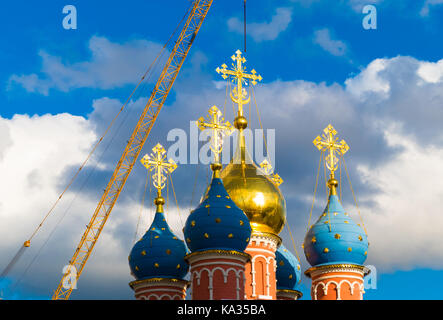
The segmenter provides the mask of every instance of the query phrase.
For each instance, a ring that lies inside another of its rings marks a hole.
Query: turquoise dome
[[[283,245],[281,245],[276,252],[276,258],[277,268],[276,272],[277,286],[277,290],[296,290],[297,286],[301,280],[301,269],[300,264],[297,258]]]
[[[148,231],[144,235],[133,247],[129,256],[129,264],[132,273],[137,280],[153,278],[162,278],[183,279],[188,272],[189,267],[184,258],[188,252],[184,241],[177,238],[170,229],[163,214],[162,209],[157,209],[154,220]]]
[[[328,264],[345,263],[361,265],[366,261],[368,246],[368,240],[363,228],[355,223],[344,210],[337,195],[330,195],[327,205],[323,213],[317,221],[306,234],[304,242],[304,249],[305,255],[309,263],[313,266]]]
[[[251,234],[251,228],[249,220],[245,214],[230,198],[220,178],[213,178],[206,194],[203,200],[196,209],[191,212],[185,224],[184,233],[187,245],[192,252],[210,250],[212,249],[244,251],[249,242]]]

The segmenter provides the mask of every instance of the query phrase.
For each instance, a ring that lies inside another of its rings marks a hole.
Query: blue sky
[[[442,8],[436,4],[426,18],[419,14],[424,1],[384,1],[378,4],[378,29],[367,31],[360,26],[364,15],[356,11],[345,1],[301,1],[281,1],[278,7],[286,8],[292,12],[292,19],[287,28],[275,40],[257,42],[248,37],[248,52],[254,55],[256,69],[267,75],[264,81],[301,79],[318,82],[341,82],[376,58],[410,55],[420,60],[437,61],[442,44],[438,40],[443,22],[438,18],[442,13]],[[42,61],[38,53],[42,50],[61,59],[66,65],[89,59],[91,54],[87,47],[88,40],[93,36],[102,36],[114,42],[125,42],[131,39],[144,39],[160,43],[164,43],[187,7],[187,2],[178,1],[166,11],[163,4],[153,1],[130,1],[123,6],[117,1],[111,1],[107,4],[78,1],[71,2],[78,8],[78,30],[66,30],[61,27],[63,1],[55,1],[42,5],[27,1],[18,1],[13,4],[2,4],[1,17],[1,27],[6,30],[4,46],[1,50],[2,60],[9,62],[3,65],[0,75],[2,81],[6,83],[12,74],[39,73]],[[208,72],[213,78],[217,78],[210,68],[229,56],[233,47],[243,47],[241,34],[228,30],[225,21],[233,17],[242,18],[242,4],[237,1],[215,2],[204,27],[199,34],[199,44],[196,50],[204,51],[208,59]],[[90,100],[103,92],[85,88],[74,93],[76,99],[65,99],[62,109],[59,102],[66,93],[54,91],[47,97],[25,94],[18,96],[16,90],[2,94],[2,105],[8,105],[1,115],[9,117],[16,113],[35,113],[40,114],[66,112],[83,115],[91,111]],[[343,41],[348,49],[341,58],[327,53],[312,41],[314,32],[325,27],[331,30],[331,37]],[[250,22],[269,22],[276,13],[276,5],[270,1],[260,1],[248,4],[248,17]],[[116,97],[122,97],[132,86],[112,89]],[[134,74],[134,82],[140,75]],[[224,28],[217,27],[225,24]]]
[[[443,224],[439,208],[443,185],[437,180],[439,160],[443,154],[443,138],[440,131],[442,115],[443,41],[443,1],[297,0],[276,1],[260,0],[248,2],[247,60],[249,68],[255,68],[265,79],[256,91],[264,128],[276,128],[276,169],[286,182],[281,187],[287,202],[289,223],[294,231],[300,254],[314,187],[318,155],[311,142],[330,121],[352,148],[348,156],[352,181],[360,201],[363,218],[368,220],[368,235],[372,244],[367,263],[377,266],[379,277],[378,290],[367,290],[367,299],[441,299],[435,285],[443,267],[443,256],[438,248]],[[70,1],[78,10],[78,30],[65,30],[62,26],[64,1],[6,1],[0,4],[0,27],[5,30],[0,47],[0,136],[0,177],[7,182],[0,200],[0,232],[6,239],[0,246],[1,265],[5,265],[57,196],[143,74],[186,10],[189,1],[174,0],[167,6],[161,1]],[[67,197],[12,276],[18,278],[74,198],[71,212],[62,222],[30,270],[36,277],[26,276],[18,288],[20,297],[47,297],[57,285],[62,266],[67,262],[88,220],[143,106],[152,83],[147,83],[144,91],[139,92],[111,134],[115,139],[106,141],[85,172],[94,172],[83,188],[87,173],[80,177]],[[213,71],[239,49],[243,49],[243,37],[238,25],[242,20],[242,0],[219,1],[215,0],[213,5],[152,134],[152,140],[144,148],[145,153],[158,141],[167,146],[166,136],[172,127],[188,130],[189,122],[203,115],[211,104],[224,105],[224,90],[216,89],[220,77]],[[126,263],[136,223],[144,181],[144,168],[135,168],[103,237],[88,265],[83,285],[72,298],[132,298],[127,283],[131,278]],[[192,194],[185,186],[195,179],[194,167],[176,171],[174,181],[184,215]],[[377,9],[377,30],[363,30],[361,7],[373,3]],[[203,191],[206,181],[206,167],[199,170],[197,195]],[[315,220],[320,213],[325,199],[319,197],[313,215]],[[344,199],[349,211],[354,209],[349,189]],[[116,268],[104,273],[107,259],[116,262]],[[305,297],[309,297],[308,281],[303,279]],[[101,153],[100,165],[93,171]],[[308,263],[302,257],[303,271]],[[282,238],[290,241],[285,230]],[[251,126],[259,126],[255,117]],[[410,187],[414,196],[405,192]]]

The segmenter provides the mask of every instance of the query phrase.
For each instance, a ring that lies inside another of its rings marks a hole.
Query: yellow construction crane
[[[53,295],[52,300],[65,300],[69,299],[74,286],[81,274],[87,262],[108,218],[143,147],[177,76],[200,28],[214,0],[194,0],[193,4],[182,29],[157,82],[134,130],[106,188],[84,233],[67,268],[64,269],[63,277]]]

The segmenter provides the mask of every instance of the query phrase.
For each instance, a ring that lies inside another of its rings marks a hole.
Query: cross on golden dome
[[[214,106],[209,109],[207,117],[207,123],[204,117],[199,118],[198,123],[199,129],[203,131],[209,128],[212,132],[211,143],[210,149],[213,151],[214,157],[214,163],[219,164],[220,162],[220,154],[222,150],[223,140],[223,136],[228,136],[232,133],[234,129],[228,121],[224,122],[224,118],[220,110],[215,106]]]
[[[237,86],[230,94],[232,101],[238,105],[238,115],[243,117],[243,105],[249,103],[250,99],[246,91],[243,87],[243,84],[246,84],[246,79],[250,79],[252,84],[256,86],[257,81],[261,81],[262,77],[253,69],[252,69],[250,74],[246,73],[246,69],[243,65],[247,60],[242,56],[242,52],[238,49],[231,58],[235,62],[232,65],[233,69],[229,70],[226,64],[224,64],[216,69],[217,73],[221,74],[222,78],[227,79],[230,75],[233,79],[231,81],[236,82]]]
[[[338,162],[339,160],[337,156],[343,155],[350,149],[346,142],[342,140],[338,143],[339,138],[337,136],[336,138],[337,132],[330,123],[323,131],[323,135],[318,136],[314,139],[313,143],[321,152],[325,151],[329,153],[326,157],[326,167],[330,170],[331,174],[331,178],[334,178],[334,173],[337,169]]]
[[[279,186],[284,182],[282,178],[277,174],[272,174],[273,170],[272,171],[272,166],[265,158],[260,165],[264,174],[268,176],[270,176],[270,178],[274,183],[277,186]]]
[[[154,171],[153,177],[153,184],[155,188],[157,188],[159,198],[161,195],[161,190],[165,187],[165,183],[167,179],[166,174],[171,173],[177,168],[177,164],[171,159],[167,160],[166,151],[159,142],[152,150],[151,155],[147,154],[141,159],[141,163],[151,172]]]

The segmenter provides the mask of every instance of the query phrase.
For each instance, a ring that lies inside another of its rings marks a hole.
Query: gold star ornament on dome
[[[243,116],[243,105],[249,103],[250,99],[246,91],[243,86],[247,84],[246,80],[251,80],[252,85],[256,85],[257,81],[261,81],[262,79],[261,75],[257,75],[257,73],[253,68],[249,74],[247,73],[245,68],[243,64],[247,61],[242,55],[242,52],[238,49],[231,58],[233,61],[232,65],[232,69],[226,69],[229,67],[225,64],[215,70],[221,75],[223,79],[227,79],[228,77],[232,77],[232,81],[236,83],[236,87],[232,91],[230,95],[233,102],[238,105],[238,112],[239,116]]]

